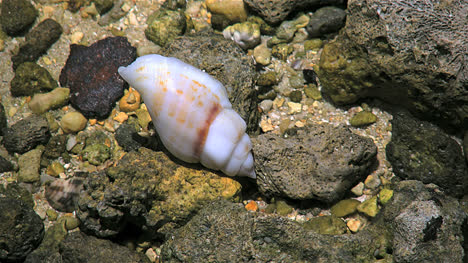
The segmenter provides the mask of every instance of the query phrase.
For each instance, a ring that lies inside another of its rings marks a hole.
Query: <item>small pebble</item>
[[[387,204],[391,199],[393,196],[393,190],[384,188],[384,189],[381,190],[378,195],[379,198],[379,202],[383,205]]]
[[[144,129],[146,129],[151,121],[151,117],[148,112],[146,108],[143,103],[143,107],[137,110],[136,111],[136,117],[137,115],[139,125]]]
[[[364,184],[365,183],[361,182],[360,183],[356,185],[356,186],[351,189],[351,192],[357,196],[361,196],[363,193],[364,188]]]
[[[55,210],[51,209],[48,209],[46,212],[47,218],[48,216],[49,221],[55,221],[57,219],[58,215],[58,214]]]
[[[252,200],[246,205],[245,204],[245,209],[248,211],[258,211],[258,206],[256,202]]]
[[[284,104],[285,100],[284,98],[278,98],[278,97],[274,99],[273,104],[278,108],[279,108]]]
[[[70,40],[72,44],[79,44],[83,38],[84,37],[84,33],[80,31],[76,31],[78,32],[75,32],[70,36]]]
[[[266,132],[274,130],[274,128],[272,124],[270,119],[262,119],[259,124],[263,132]]]
[[[254,48],[253,53],[254,58],[257,63],[262,65],[265,66],[271,63],[271,52],[269,48],[266,45],[262,44]]]
[[[61,120],[60,125],[62,129],[65,133],[74,133],[82,130],[86,127],[87,121],[87,119],[79,112],[69,112],[63,116]]]
[[[377,196],[375,196],[363,202],[357,206],[357,210],[362,213],[366,214],[366,215],[371,217],[375,217],[379,211],[379,209],[377,203]]]
[[[120,112],[112,119],[114,120],[120,123],[121,123],[125,122],[128,118],[128,115],[124,112]]]
[[[141,98],[140,94],[135,90],[134,89],[130,89],[119,101],[119,106],[121,111],[126,112],[136,111],[136,110],[140,108]]]
[[[350,219],[347,223],[348,228],[354,233],[358,232],[362,224],[362,222],[360,220],[356,219]]]
[[[72,230],[76,228],[80,225],[80,222],[78,218],[71,216],[64,216],[59,219],[60,221],[60,219],[65,221],[65,227],[68,231]]]
[[[150,248],[146,250],[145,254],[148,258],[150,261],[151,262],[157,262],[158,257],[157,253],[152,249],[154,248]]]
[[[300,121],[296,121],[295,124],[296,127],[301,128],[305,126],[304,122]]]
[[[365,186],[370,189],[375,189],[380,186],[381,182],[379,178],[380,177],[374,174],[372,174],[368,176],[364,182]]]
[[[288,114],[289,112],[289,114],[300,113],[302,110],[302,104],[293,102],[289,102],[287,103],[289,108]]]
[[[52,176],[57,177],[62,173],[66,172],[65,171],[64,167],[58,162],[52,162],[47,168],[46,172],[47,174]]]
[[[273,105],[273,101],[271,100],[263,100],[259,105],[259,106],[262,111],[263,112],[267,112],[271,109]]]
[[[375,123],[377,120],[377,116],[375,116],[372,112],[366,111],[362,111],[357,113],[350,119],[350,124],[355,127],[359,127],[369,125]]]
[[[357,200],[353,199],[346,199],[340,201],[331,207],[331,214],[337,217],[343,217],[352,214],[356,212],[357,206],[361,203]]]

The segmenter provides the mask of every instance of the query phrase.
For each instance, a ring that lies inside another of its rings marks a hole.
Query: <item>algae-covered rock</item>
[[[293,38],[298,29],[303,28],[309,23],[310,16],[303,14],[293,20],[287,21],[282,22],[278,28],[277,28],[275,36],[271,39],[269,41],[269,45],[272,45],[282,43],[286,43],[290,42]]]
[[[104,171],[89,174],[84,183],[84,191],[80,196],[77,214],[82,223],[80,228],[85,231],[101,237],[110,237],[121,233],[130,224],[137,227],[143,231],[153,233],[157,232],[166,233],[172,229],[184,224],[203,206],[206,201],[221,198],[233,200],[238,199],[241,187],[239,183],[227,177],[221,177],[196,165],[183,166],[171,160],[163,152],[154,152],[145,148],[139,148],[138,152],[127,153],[120,161],[116,167],[110,167]]]
[[[320,216],[311,219],[303,224],[303,226],[305,229],[313,231],[319,234],[326,235],[336,235],[345,234],[347,231],[347,227],[345,222],[341,219],[334,216]]]
[[[384,189],[381,190],[378,195],[379,202],[383,205],[387,204],[393,196],[393,190],[384,188]]]
[[[217,14],[223,15],[231,23],[242,22],[247,19],[247,11],[243,0],[206,0],[205,2],[207,7],[212,13]]]
[[[368,111],[363,111],[356,113],[350,120],[350,124],[355,127],[359,127],[369,125],[376,122],[377,120],[377,116],[375,116],[372,112]]]
[[[357,206],[357,210],[362,213],[366,214],[366,215],[371,217],[375,217],[379,211],[379,208],[377,202],[377,196],[375,196],[363,202]]]
[[[285,61],[288,57],[293,51],[294,50],[293,47],[287,44],[277,44],[272,47],[272,55],[277,58]]]
[[[466,37],[468,30],[465,20],[468,7],[465,3],[457,1],[434,3],[426,1],[421,1],[409,6],[405,0],[387,1],[372,0],[368,1],[354,0],[348,2],[346,25],[336,39],[324,46],[321,56],[317,73],[323,86],[322,92],[328,95],[336,104],[350,104],[367,97],[377,97],[391,103],[406,107],[419,116],[456,129],[468,127],[468,115],[468,67],[466,67]],[[411,16],[411,23],[404,21]]]
[[[323,44],[323,41],[319,38],[315,38],[313,39],[312,39],[304,41],[304,47],[305,51],[313,50],[317,50],[321,48]]]
[[[83,158],[83,160],[87,160],[91,164],[95,165],[99,165],[111,157],[110,148],[107,146],[103,144],[99,143],[100,144],[94,144],[86,146],[81,153]]]
[[[241,47],[244,49],[249,49],[253,48],[260,43],[261,39],[260,38],[260,29],[259,25],[251,22],[244,22],[242,23],[238,23],[228,27],[223,30],[223,36],[227,39],[231,39]]]
[[[338,202],[338,203],[331,207],[331,214],[337,217],[343,217],[354,213],[357,209],[357,206],[361,203],[357,200],[353,199],[346,199]]]
[[[19,157],[18,162],[19,169],[18,176],[18,182],[33,183],[40,181],[40,175],[39,173],[41,156],[44,150],[43,146],[37,148],[25,153]]]
[[[399,112],[394,115],[392,122],[392,139],[386,147],[386,154],[388,159],[392,165],[394,173],[399,177],[403,179],[409,179],[422,181],[424,183],[433,183],[441,187],[449,195],[460,197],[468,193],[468,169],[460,146],[458,142],[442,131],[439,127],[427,122],[417,120],[407,113]]]
[[[174,232],[161,248],[161,258],[163,262],[248,262],[253,260],[257,262],[283,262],[287,263],[304,262],[376,262],[378,254],[380,260],[390,260],[385,262],[391,262],[391,255],[385,254],[386,250],[391,248],[384,228],[358,232],[357,234],[327,235],[318,234],[289,219],[275,215],[266,216],[262,213],[247,211],[242,205],[219,200],[207,205],[184,226]],[[346,226],[342,220],[338,219],[345,225],[340,233],[346,232]]]
[[[314,84],[308,84],[304,89],[304,91],[305,95],[309,98],[311,98],[315,100],[321,100],[322,98],[320,90],[316,87],[318,86]]]
[[[35,63],[31,62],[25,62],[20,65],[15,71],[15,76],[11,82],[11,94],[14,96],[31,96],[39,92],[45,92],[50,91],[54,89],[58,86],[57,81],[53,79],[49,72],[44,68]]]
[[[186,19],[183,13],[178,11],[166,10],[158,10],[152,14],[148,17],[147,22],[148,26],[145,31],[145,34],[148,39],[161,46],[165,46],[166,44],[171,42],[176,37],[181,35],[185,32],[186,24]]]
[[[19,34],[24,33],[34,22],[38,14],[37,10],[36,10],[29,0],[3,0],[1,4],[1,9],[0,24],[2,28],[8,35],[15,36]]]

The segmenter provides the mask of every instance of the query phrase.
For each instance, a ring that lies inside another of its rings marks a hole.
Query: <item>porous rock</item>
[[[107,117],[113,108],[115,103],[124,93],[124,89],[127,85],[117,72],[118,67],[129,65],[136,57],[136,49],[130,45],[126,38],[122,37],[109,37],[95,43],[88,47],[74,44],[70,46],[70,54],[60,76],[60,82],[63,87],[69,87],[71,93],[70,100],[73,106],[75,107],[88,118],[97,118],[102,119]]]
[[[389,1],[371,0],[349,0],[348,4],[346,24],[337,38],[324,46],[317,73],[323,86],[322,92],[328,96],[337,104],[350,104],[367,97],[379,97],[386,101],[409,109],[420,117],[434,121],[448,128],[456,130],[468,128],[468,68],[466,64],[468,27],[466,23],[467,4],[461,1],[436,2],[420,1],[410,5],[406,0]]]
[[[206,201],[218,198],[237,199],[240,193],[241,187],[239,183],[227,177],[221,177],[211,172],[202,169],[200,165],[181,164],[176,160],[171,160],[163,152],[155,152],[145,148],[139,148],[138,152],[133,151],[125,155],[116,167],[111,167],[106,170],[89,174],[83,183],[84,190],[79,198],[77,214],[82,223],[79,229],[100,237],[112,237],[124,231],[129,226],[136,227],[147,233],[158,233],[166,234],[174,228],[179,227],[189,220],[193,214],[201,208]]]
[[[328,5],[341,5],[346,1],[340,0],[245,0],[245,3],[255,12],[265,19],[265,21],[271,24],[276,24],[282,22],[293,11],[310,9]]]
[[[468,168],[463,155],[461,147],[458,143],[438,127],[430,123],[418,120],[407,113],[403,112],[399,112],[394,115],[392,122],[392,139],[386,147],[386,155],[392,166],[395,174],[402,179],[420,180],[424,183],[432,183],[441,187],[449,195],[460,197],[468,193]]]
[[[145,35],[148,39],[161,46],[163,46],[171,42],[176,37],[183,34],[186,28],[186,20],[185,16],[182,12],[178,11],[166,10],[162,9],[156,11],[148,17],[147,22],[148,26],[145,30]]]
[[[41,156],[43,152],[43,147],[37,147],[37,148],[27,152],[22,155],[18,158],[18,167],[19,165],[18,180],[19,182],[30,183],[34,183],[40,181],[40,175],[39,170],[40,168]]]
[[[58,86],[56,80],[54,80],[48,71],[44,68],[35,63],[31,62],[25,62],[20,65],[15,71],[15,76],[12,80],[10,86],[10,91],[13,96],[31,96],[37,93],[50,91],[54,89]]]
[[[233,109],[246,121],[247,127],[247,132],[250,134],[260,131],[258,125],[260,118],[260,114],[257,108],[257,97],[255,87],[255,69],[253,63],[245,55],[241,48],[231,41],[225,39],[221,36],[212,34],[203,34],[199,33],[196,35],[191,35],[179,37],[165,47],[161,52],[166,56],[175,57],[206,72],[221,82],[225,87],[227,91],[229,99],[233,106]]]
[[[41,116],[36,115],[32,115],[28,117],[15,123],[11,127],[6,129],[4,136],[4,145],[7,150],[12,153],[18,153],[22,154],[32,149],[40,144],[46,144],[50,138],[50,134],[47,119]]]
[[[376,160],[377,149],[372,140],[352,133],[349,129],[343,126],[334,127],[328,124],[308,126],[304,129],[299,129],[296,134],[290,135],[286,138],[271,133],[263,134],[252,139],[253,143],[253,148],[256,164],[257,182],[260,191],[268,196],[282,196],[297,200],[315,199],[327,202],[337,201],[341,197],[360,180],[363,180]]]
[[[0,228],[2,248],[0,251],[0,261],[5,262],[20,262],[39,245],[44,235],[44,226],[42,220],[34,211],[30,205],[16,198],[4,197],[0,197],[0,224]]]
[[[15,36],[24,33],[34,22],[38,14],[37,10],[34,7],[29,0],[2,0],[1,7],[0,24],[2,28],[8,35]]]
[[[207,205],[187,224],[174,232],[170,239],[165,242],[161,248],[161,258],[163,262],[205,262],[209,260],[219,262],[284,262],[288,263],[297,262],[371,262],[376,261],[375,252],[390,248],[385,235],[385,229],[370,231],[362,231],[355,235],[321,235],[307,229],[299,224],[284,217],[247,211],[242,205],[222,200],[218,200]]]
[[[39,57],[46,53],[49,48],[59,39],[61,35],[63,30],[60,24],[54,20],[49,18],[41,22],[34,28],[25,36],[25,41],[20,47],[18,53],[11,58],[13,65],[13,69],[15,69],[20,65],[25,62],[36,62]]]
[[[460,204],[455,198],[445,195],[434,185],[425,185],[419,181],[410,180],[398,182],[394,190],[394,196],[381,213],[381,218],[384,225],[389,226],[393,233],[392,237],[394,262],[463,262],[462,232],[462,228],[467,216],[461,208]]]

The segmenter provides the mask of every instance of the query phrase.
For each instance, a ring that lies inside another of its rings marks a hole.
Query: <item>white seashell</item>
[[[246,122],[233,110],[226,91],[222,84],[208,74],[175,58],[171,58],[153,54],[140,57],[130,65],[118,69],[119,74],[133,87],[140,92],[163,144],[174,156],[186,162],[192,163],[199,162],[206,167],[216,170],[220,170],[227,175],[232,176],[238,175],[256,178],[254,170],[254,163],[251,151],[252,147],[250,139],[246,133]]]

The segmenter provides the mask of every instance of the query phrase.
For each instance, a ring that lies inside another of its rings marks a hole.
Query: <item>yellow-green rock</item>
[[[313,218],[303,224],[303,227],[308,230],[311,230],[317,233],[327,235],[338,235],[347,233],[347,228],[346,224],[342,219],[332,216],[321,216],[319,217]]]
[[[86,127],[87,121],[87,119],[79,112],[69,112],[63,116],[60,122],[60,125],[62,129],[65,133],[74,133],[82,130]]]
[[[64,173],[65,171],[64,167],[59,163],[61,162],[52,162],[47,168],[47,174],[52,175],[50,176],[58,177],[60,173]]]
[[[226,39],[230,39],[237,43],[241,48],[245,49],[249,49],[253,48],[259,44],[261,40],[260,37],[260,29],[259,25],[254,23],[248,22],[244,22],[242,23],[238,23],[228,27],[223,30],[223,35]]]
[[[78,218],[71,216],[64,216],[59,218],[59,222],[64,222],[66,230],[72,230],[76,228],[80,225],[80,221]]]
[[[352,126],[357,127],[369,125],[376,122],[377,120],[377,116],[375,116],[372,112],[366,111],[361,111],[356,114],[351,118],[350,123]]]
[[[353,199],[345,199],[347,200],[342,200],[338,202],[338,203],[331,207],[331,214],[337,217],[343,217],[354,213],[357,209],[357,206],[361,203],[357,200]]]
[[[320,91],[315,84],[308,84],[304,89],[305,95],[309,98],[311,98],[315,100],[320,100],[322,99],[322,95],[321,95]]]
[[[57,219],[58,215],[58,214],[55,210],[51,209],[48,209],[46,212],[47,218],[48,216],[49,221],[55,221]]]
[[[379,198],[379,202],[383,205],[387,204],[393,196],[393,190],[384,188],[380,191],[378,196]]]
[[[375,196],[363,202],[357,206],[357,210],[362,213],[366,214],[366,215],[371,217],[375,217],[379,211],[378,205],[377,202],[377,196]]]
[[[311,39],[304,42],[304,48],[306,51],[313,50],[317,50],[321,48],[323,44],[322,40],[318,38],[314,38],[316,39]]]
[[[208,9],[213,13],[222,15],[227,18],[231,22],[244,22],[247,18],[247,11],[243,0],[206,0],[205,2]]]
[[[43,113],[51,109],[55,109],[66,104],[68,102],[70,91],[70,89],[66,88],[56,88],[52,91],[47,93],[42,94],[40,93],[36,93],[31,100],[28,105],[32,112],[39,114]]]
[[[278,200],[276,203],[276,212],[280,215],[284,216],[287,215],[293,211],[293,208],[286,203],[286,202],[282,200]]]

